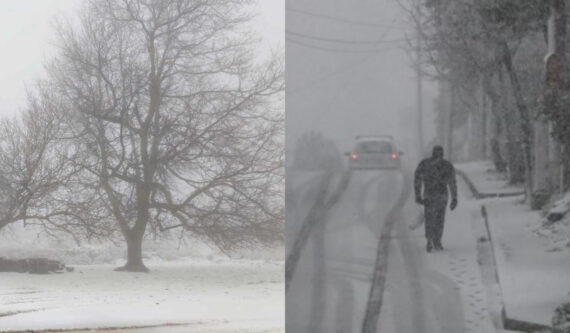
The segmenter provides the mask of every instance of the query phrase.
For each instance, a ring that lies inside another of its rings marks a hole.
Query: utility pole
[[[446,130],[445,128],[447,134],[446,139],[446,153],[450,161],[455,161],[454,157],[453,144],[453,113],[455,105],[455,95],[452,87],[451,82],[447,81],[446,84],[447,85],[446,118],[445,122],[446,124]]]
[[[479,86],[478,97],[479,102],[478,104],[478,108],[480,120],[480,130],[481,136],[479,144],[480,144],[479,150],[477,154],[478,159],[487,159],[488,155],[487,151],[488,137],[489,136],[488,127],[489,120],[487,114],[485,99],[484,84],[484,79],[482,74],[478,81]]]
[[[422,57],[421,34],[422,15],[421,4],[421,0],[416,1],[417,28],[416,49],[416,77],[417,81],[416,88],[417,116],[417,133],[418,157],[420,160],[424,158],[424,154],[423,125],[423,77],[421,65],[423,57]]]
[[[442,116],[439,120],[440,122],[440,133],[437,134],[444,148],[445,153],[448,159],[452,160],[452,154],[453,156],[452,147],[452,121],[453,95],[451,84],[448,79],[440,80],[440,97],[442,102],[440,111]]]

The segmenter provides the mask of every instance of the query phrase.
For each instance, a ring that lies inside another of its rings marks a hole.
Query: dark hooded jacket
[[[423,198],[424,201],[437,200],[448,200],[448,186],[451,193],[452,199],[457,199],[457,191],[455,171],[454,166],[448,161],[443,158],[443,151],[441,151],[441,155],[434,150],[434,153],[432,157],[421,161],[415,172],[414,179],[414,186],[416,198],[421,200]],[[423,185],[423,196],[421,195],[422,183]]]

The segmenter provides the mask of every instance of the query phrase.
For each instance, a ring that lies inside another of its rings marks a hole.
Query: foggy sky
[[[302,0],[287,0],[286,23],[287,34],[286,49],[286,113],[287,117],[286,134],[289,152],[299,135],[310,129],[316,129],[338,142],[342,149],[349,149],[351,139],[358,134],[394,134],[403,142],[407,133],[415,138],[416,82],[415,73],[410,66],[413,61],[404,49],[407,45],[406,36],[413,37],[404,12],[394,0],[338,0],[334,1]],[[435,83],[424,82],[424,135],[426,142],[433,134],[433,98],[437,95]],[[298,34],[321,38],[354,41],[388,41],[380,44],[358,44],[338,43],[306,38]],[[305,14],[300,11],[365,23],[365,26]],[[299,42],[322,48],[334,49],[335,51],[310,48],[299,44]],[[378,51],[373,53],[348,53],[348,51],[372,50]]]
[[[71,15],[81,6],[83,0],[2,0],[2,11],[0,11],[0,20],[2,24],[0,31],[0,73],[2,73],[0,80],[0,117],[10,116],[15,114],[25,106],[26,87],[32,87],[34,80],[43,74],[43,65],[53,54],[54,31],[53,26],[55,20],[64,16]],[[262,39],[261,47],[268,49],[282,49],[284,44],[284,0],[259,0],[257,7],[259,14],[254,23],[255,28]]]

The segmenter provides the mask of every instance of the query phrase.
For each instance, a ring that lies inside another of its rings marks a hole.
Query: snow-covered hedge
[[[553,252],[565,250],[570,250],[570,214],[568,213],[570,210],[570,193],[566,193],[566,194],[554,200],[548,205],[544,207],[542,215],[543,215],[541,223],[534,226],[533,228],[533,232],[546,239],[549,244],[549,251]]]
[[[570,192],[564,195],[561,199],[557,200],[551,205],[548,206],[545,213],[545,223],[552,223],[563,219],[570,210]]]
[[[553,328],[559,330],[560,333],[570,333],[570,303],[567,303],[560,306],[555,310],[555,314],[552,320],[552,324]]]

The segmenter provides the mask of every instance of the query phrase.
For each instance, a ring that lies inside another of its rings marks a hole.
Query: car
[[[377,135],[375,136],[357,136],[352,151],[345,154],[349,157],[349,165],[350,169],[401,169],[401,156],[403,156],[402,152],[397,150],[393,137],[389,135]]]

